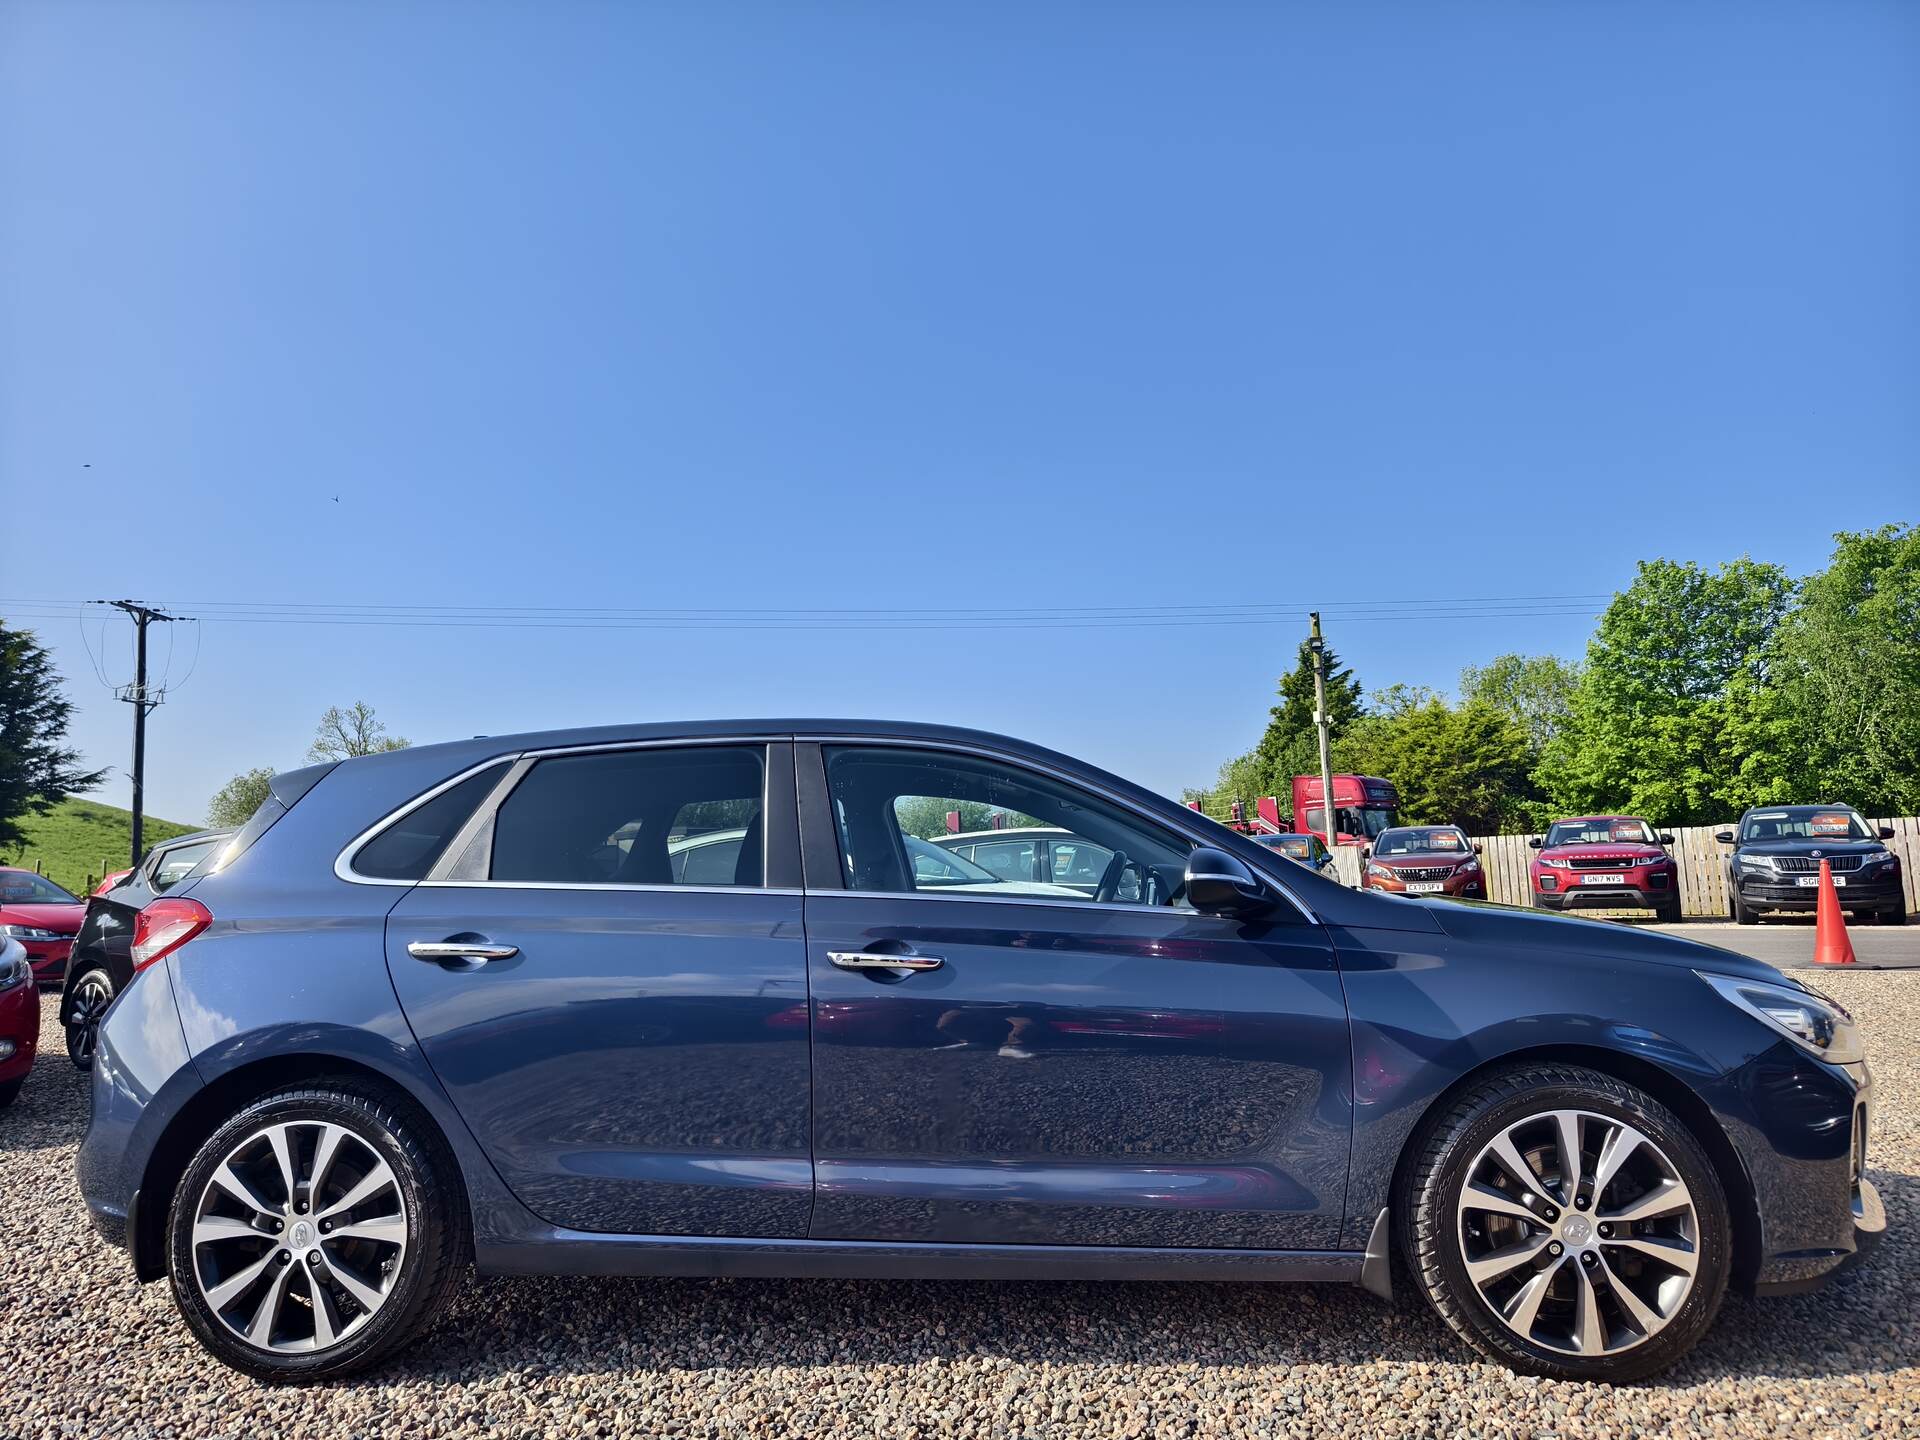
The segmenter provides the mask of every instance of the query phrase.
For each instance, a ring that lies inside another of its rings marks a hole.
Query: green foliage
[[[207,821],[210,828],[237,827],[243,825],[267,797],[273,772],[265,768],[257,768],[240,773],[226,783],[209,802]]]
[[[1836,548],[1828,568],[1802,583],[1799,606],[1776,629],[1769,659],[1774,701],[1757,727],[1762,742],[1789,757],[1788,768],[1804,776],[1812,799],[1844,799],[1871,815],[1920,814],[1920,526],[1889,525],[1868,533],[1835,535]]]
[[[1770,735],[1766,681],[1772,636],[1792,601],[1794,585],[1782,569],[1743,558],[1713,570],[1665,560],[1642,562],[1634,582],[1612,602],[1601,617],[1566,719],[1543,749],[1537,776],[1555,807],[1566,812],[1616,808],[1670,825],[1711,823],[1735,814],[1750,804],[1778,800],[1785,769],[1780,756],[1748,748]]]
[[[992,815],[1003,814],[1002,828],[1043,825],[1049,823],[1024,814],[1005,811],[981,802],[915,796],[897,799],[895,809],[902,832],[927,839],[936,839],[949,833],[946,818],[948,812],[956,810],[960,813],[959,832],[992,830]]]
[[[385,726],[364,701],[357,701],[349,708],[329,707],[323,714],[316,729],[316,736],[307,753],[308,762],[314,763],[351,758],[409,747],[411,742],[405,738],[388,736]]]
[[[0,863],[32,868],[37,860],[49,878],[84,898],[88,878],[100,879],[103,862],[109,871],[127,866],[131,841],[131,814],[127,810],[69,797],[43,814],[27,817],[21,822],[22,838],[17,844],[0,845]],[[150,846],[200,828],[143,815],[143,839]]]
[[[1400,818],[1409,823],[1455,823],[1471,834],[1494,833],[1509,827],[1526,828],[1536,821],[1537,797],[1531,776],[1535,748],[1521,721],[1480,699],[1456,707],[1422,687],[1397,686],[1376,693],[1371,713],[1357,721],[1336,748],[1336,771],[1380,776],[1393,782],[1401,797]]]
[[[1358,685],[1345,670],[1329,703],[1336,716],[1335,770],[1382,775],[1396,783],[1408,821],[1452,821],[1474,832],[1537,828],[1550,814],[1625,811],[1667,826],[1726,822],[1750,805],[1823,800],[1854,804],[1870,816],[1920,813],[1920,525],[1838,534],[1828,567],[1796,584],[1781,568],[1743,557],[1714,569],[1662,559],[1645,562],[1602,614],[1581,664],[1509,653],[1462,671],[1459,705],[1420,687],[1390,686],[1360,706]],[[1310,658],[1304,646],[1258,748],[1225,764],[1212,790],[1190,793],[1219,815],[1231,800],[1286,793],[1291,775],[1316,771]]]
[[[107,772],[81,770],[79,752],[64,745],[72,710],[50,656],[29,631],[0,626],[0,845],[19,843],[24,837],[23,820],[45,814],[70,794],[95,788]]]

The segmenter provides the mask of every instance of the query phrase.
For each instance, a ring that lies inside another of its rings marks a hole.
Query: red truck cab
[[[1379,777],[1340,774],[1332,775],[1335,844],[1364,845],[1395,824],[1398,802],[1397,792],[1391,783]],[[1325,837],[1326,830],[1323,800],[1323,782],[1320,776],[1298,775],[1292,781],[1293,819],[1297,829]]]

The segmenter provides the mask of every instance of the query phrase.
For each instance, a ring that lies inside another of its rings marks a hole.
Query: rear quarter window
[[[504,760],[470,776],[395,818],[351,857],[349,868],[353,874],[370,879],[418,882],[428,874],[458,832],[503,776],[509,765]]]

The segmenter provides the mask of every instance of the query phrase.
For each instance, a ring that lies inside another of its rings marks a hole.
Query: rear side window
[[[350,865],[354,873],[369,879],[419,881],[427,875],[460,829],[503,776],[508,764],[503,762],[479,771],[397,818],[357,852]]]
[[[492,844],[490,879],[520,883],[757,886],[763,884],[763,823],[764,760],[762,747],[713,746],[556,756],[536,763],[497,810]]]
[[[155,893],[164,893],[180,882],[208,854],[224,842],[216,839],[193,845],[176,847],[163,853],[151,873],[149,883]]]

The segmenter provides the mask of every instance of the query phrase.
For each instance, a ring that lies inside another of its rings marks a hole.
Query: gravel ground
[[[84,1081],[67,1063],[47,999],[40,1064],[0,1133],[0,1437],[221,1437],[517,1435],[1176,1436],[1180,1435],[1630,1437],[1654,1434],[1920,1437],[1920,981],[1902,974],[1829,974],[1822,983],[1857,1012],[1868,1030],[1880,1101],[1871,1164],[1894,1229],[1867,1265],[1816,1295],[1756,1303],[1730,1298],[1708,1340],[1675,1372],[1655,1383],[1619,1388],[1522,1379],[1475,1359],[1420,1307],[1390,1309],[1346,1287],[470,1279],[437,1329],[378,1375],[324,1389],[262,1387],[206,1359],[174,1316],[166,1284],[136,1286],[124,1257],[93,1236],[73,1181],[73,1154],[87,1114]]]

